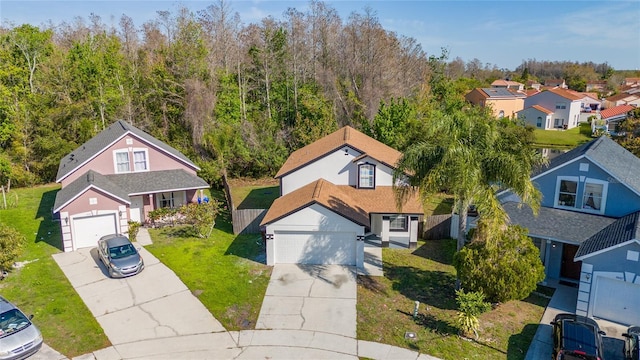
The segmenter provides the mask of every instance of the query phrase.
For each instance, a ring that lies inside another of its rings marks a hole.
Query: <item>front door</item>
[[[131,200],[130,209],[130,220],[132,221],[141,223],[141,211],[143,207],[143,197],[141,196],[133,196],[129,199]]]
[[[574,258],[579,246],[567,244],[563,244],[562,262],[561,269],[561,277],[570,279],[579,280],[580,278],[581,267],[582,261],[574,262]]]

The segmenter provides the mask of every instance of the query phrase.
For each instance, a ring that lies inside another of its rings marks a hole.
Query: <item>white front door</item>
[[[97,243],[100,238],[105,235],[117,233],[117,229],[116,214],[107,214],[103,215],[99,215],[83,217],[76,217],[72,219],[73,223],[73,249],[97,246]]]
[[[134,196],[130,198],[131,202],[130,209],[130,221],[132,221],[142,223],[141,216],[142,211],[143,207],[143,197],[141,196]]]

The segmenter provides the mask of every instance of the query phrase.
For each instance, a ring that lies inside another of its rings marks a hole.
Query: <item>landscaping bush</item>
[[[491,309],[491,304],[484,301],[484,294],[480,292],[464,292],[464,290],[456,290],[456,301],[458,305],[458,325],[462,333],[466,335],[472,331],[478,339],[478,335],[477,331],[479,327],[479,323],[478,316],[483,313]]]

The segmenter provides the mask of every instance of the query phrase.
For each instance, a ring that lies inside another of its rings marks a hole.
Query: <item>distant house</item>
[[[574,284],[577,293],[576,314],[599,318],[627,325],[640,323],[640,239],[640,159],[607,137],[603,136],[550,160],[549,164],[533,173],[531,179],[542,194],[541,206],[536,217],[528,206],[520,206],[519,199],[511,193],[502,193],[500,198],[512,224],[518,224],[528,229],[529,235],[540,250],[541,259],[545,267],[545,284],[552,286],[559,284]]]
[[[627,77],[629,78],[625,78],[623,85],[629,86],[640,85],[640,77]]]
[[[618,94],[608,97],[603,100],[603,106],[606,108],[612,108],[621,105],[632,105],[637,107],[640,106],[640,92],[623,92]]]
[[[605,81],[600,80],[598,81],[589,81],[586,83],[586,87],[585,91],[587,92],[598,91],[604,91],[607,87],[608,83]]]
[[[516,114],[518,118],[533,126],[544,129],[569,129],[577,126],[582,106],[582,101],[583,97],[578,95],[574,92],[559,88],[549,89],[528,97],[524,101],[524,109]],[[552,121],[547,124],[546,116],[551,116]]]
[[[547,88],[556,88],[567,89],[568,87],[566,84],[564,79],[546,79],[544,82],[544,86]]]
[[[465,99],[469,102],[476,105],[491,108],[494,116],[498,118],[509,117],[515,117],[517,112],[523,109],[525,94],[510,90],[506,88],[476,88],[465,95]]]
[[[493,81],[491,85],[492,88],[501,88],[508,89],[516,91],[523,91],[524,89],[524,84],[518,82],[507,80],[503,80],[499,79],[494,81]]]
[[[607,132],[612,135],[616,135],[616,128],[619,122],[627,118],[629,112],[635,109],[636,107],[629,105],[620,105],[615,107],[603,110],[600,112],[601,120],[592,122],[592,133],[595,133],[599,128]]]
[[[53,212],[59,214],[64,251],[73,251],[80,248],[96,246],[99,238],[105,235],[117,233],[127,234],[129,221],[144,223],[149,220],[149,212],[161,208],[172,208],[197,201],[203,190],[209,188],[208,183],[197,176],[198,166],[177,150],[124,121],[117,121],[61,159],[56,179],[63,187],[57,192]]]
[[[527,89],[531,89],[540,90],[542,86],[543,85],[538,82],[533,80],[528,80],[526,83],[526,87]]]

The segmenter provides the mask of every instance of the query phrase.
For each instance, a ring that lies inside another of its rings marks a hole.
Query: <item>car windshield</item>
[[[136,254],[136,250],[132,244],[125,244],[127,245],[123,245],[109,248],[109,253],[111,258],[114,259],[124,258],[132,255]]]
[[[30,325],[30,321],[23,313],[16,309],[12,309],[0,314],[0,338],[3,337],[8,336],[15,332],[19,331],[26,327]]]

